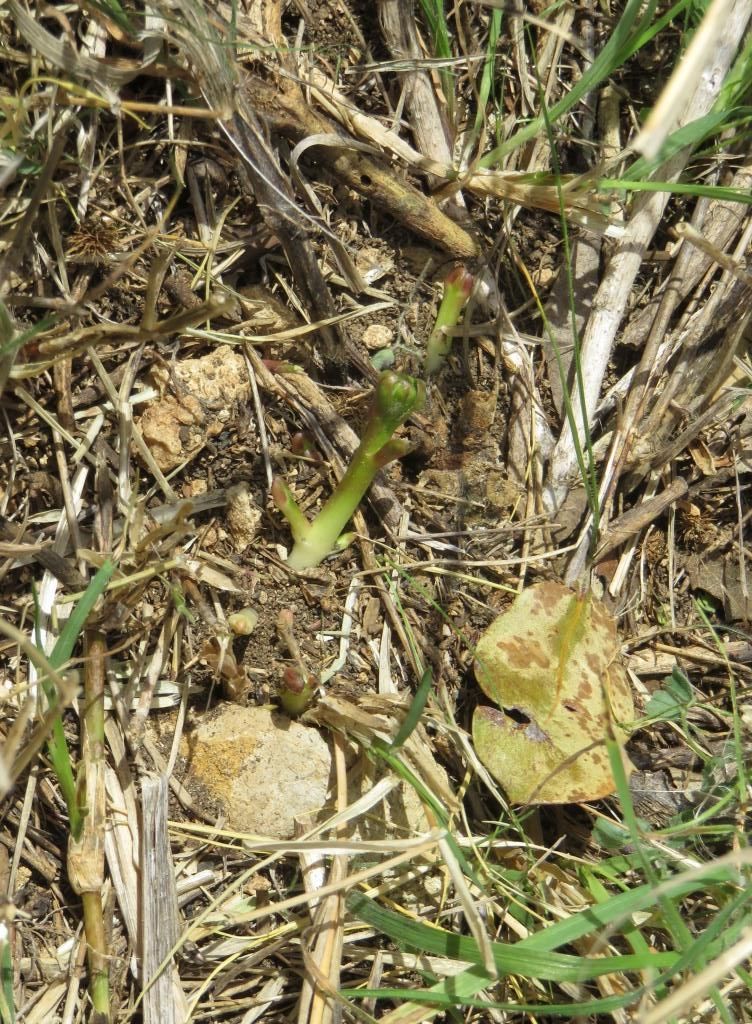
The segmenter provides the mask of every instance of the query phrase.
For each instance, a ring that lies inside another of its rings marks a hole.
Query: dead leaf
[[[560,584],[551,582],[535,585],[523,591],[508,610],[491,624],[476,648],[475,675],[483,691],[500,708],[478,707],[473,718],[473,738],[479,757],[515,803],[568,803],[597,799],[614,792],[615,786],[605,742],[612,734],[622,746],[628,735],[625,727],[634,717],[632,694],[623,669],[616,660],[620,644],[614,621],[602,604],[589,595],[581,596]],[[624,763],[628,775],[632,766]]]
[[[752,620],[752,596],[750,595],[748,574],[745,566],[741,565],[738,550],[722,551],[716,548],[688,556],[685,565],[692,589],[704,591],[723,604],[723,609],[726,619],[731,622],[741,621],[748,622]]]

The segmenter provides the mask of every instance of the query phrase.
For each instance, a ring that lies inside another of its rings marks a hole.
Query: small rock
[[[256,707],[224,704],[201,720],[195,729],[181,739],[181,753],[188,762],[187,774],[181,781],[195,799],[208,798],[230,829],[281,840],[294,837],[297,821],[307,827],[335,814],[333,791],[335,776],[332,751],[322,730],[292,720],[268,706]],[[412,787],[402,782],[386,797],[348,827],[351,838],[374,841],[389,837],[405,838],[430,829],[419,797]],[[370,791],[386,770],[374,765],[353,746],[348,761],[348,805]]]
[[[227,489],[226,522],[236,553],[241,553],[255,540],[262,517],[262,510],[256,505],[247,483],[240,483]]]
[[[149,405],[139,422],[142,435],[160,469],[165,472],[175,468],[202,448],[207,438],[218,435],[226,426],[236,405],[248,399],[250,392],[247,370],[242,356],[227,346],[219,346],[203,357],[176,361],[172,370],[177,386],[176,394],[166,394]],[[162,388],[169,383],[163,372],[156,371],[154,375]]]
[[[362,338],[363,345],[370,351],[380,350],[389,346],[394,342],[394,333],[392,329],[386,325],[374,323],[368,326],[363,333]]]
[[[320,731],[290,720],[267,707],[247,707],[240,705],[223,705],[202,719],[193,732],[182,736],[181,751],[188,761],[188,774],[182,782],[192,794],[203,791],[215,804],[231,829],[282,840],[292,838],[295,828],[295,819],[315,813],[325,804],[332,768],[330,748]]]
[[[186,394],[179,401],[171,395],[166,395],[149,406],[141,419],[139,424],[143,438],[159,468],[164,471],[169,471],[179,465],[188,454],[199,450],[205,438],[204,425],[205,420],[200,404],[192,395]]]

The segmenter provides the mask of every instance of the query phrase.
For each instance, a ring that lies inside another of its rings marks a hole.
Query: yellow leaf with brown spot
[[[523,591],[506,612],[496,619],[481,638],[475,653],[475,676],[482,690],[498,707],[477,707],[473,720],[473,737],[477,755],[515,803],[564,803],[594,800],[613,793],[615,786],[605,741],[612,736],[623,748],[635,710],[627,677],[617,658],[620,644],[614,621],[601,602],[588,595],[580,595],[556,582],[536,584]],[[624,755],[625,769],[628,775],[632,768]]]

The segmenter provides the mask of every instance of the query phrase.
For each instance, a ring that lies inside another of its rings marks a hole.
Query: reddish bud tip
[[[291,450],[296,454],[320,461],[320,456],[315,447],[313,440],[307,435],[302,432],[296,432],[291,439]]]
[[[269,372],[277,374],[294,374],[302,372],[302,368],[296,364],[276,359],[263,359],[262,363]]]
[[[287,488],[283,480],[279,477],[274,477],[270,492],[273,501],[278,508],[282,509],[286,506],[288,497]]]
[[[306,686],[306,682],[298,670],[291,666],[286,666],[283,671],[283,675],[284,689],[291,693],[298,694],[303,692]]]
[[[447,275],[444,281],[446,287],[457,288],[468,299],[474,287],[475,280],[472,274],[463,266],[460,265],[453,268]]]

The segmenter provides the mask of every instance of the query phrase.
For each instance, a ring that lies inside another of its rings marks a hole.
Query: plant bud
[[[252,607],[246,607],[229,615],[227,620],[230,628],[233,633],[238,636],[247,636],[251,634],[257,625],[258,619],[258,613]]]

